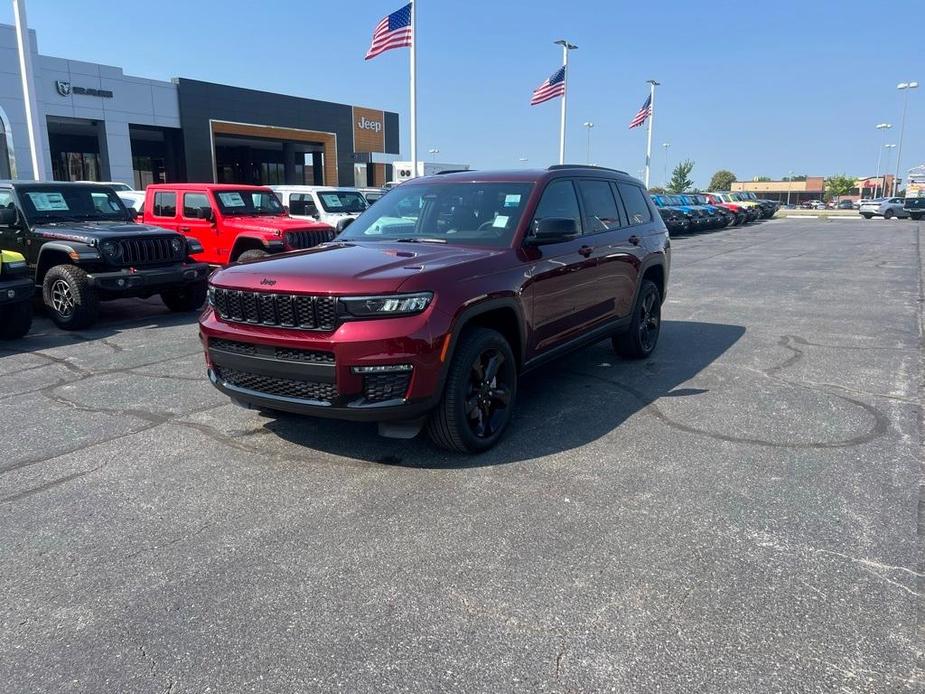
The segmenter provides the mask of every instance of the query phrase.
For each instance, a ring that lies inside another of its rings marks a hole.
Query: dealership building
[[[730,190],[756,193],[759,198],[772,199],[797,205],[813,200],[822,200],[825,195],[825,176],[809,176],[802,180],[788,181],[776,180],[734,181]],[[843,200],[858,200],[862,198],[872,198],[876,195],[885,195],[900,183],[892,174],[881,175],[880,177],[856,178],[854,189],[848,194],[839,197]]]
[[[125,75],[121,68],[42,55],[38,52],[35,32],[30,30],[32,85],[36,106],[38,157],[47,179],[121,181],[141,188],[152,182],[219,182],[261,184],[294,184],[379,186],[391,179],[391,164],[399,155],[399,121],[397,113],[371,108],[320,101],[181,78],[163,81]],[[26,110],[15,26],[0,24],[0,178],[34,179]]]

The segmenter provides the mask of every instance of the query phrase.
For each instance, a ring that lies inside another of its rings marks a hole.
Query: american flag
[[[631,129],[640,126],[645,123],[646,119],[652,114],[651,103],[651,94],[645,101],[643,105],[630,122],[629,127]]]
[[[373,35],[371,45],[365,57],[366,61],[388,50],[403,47],[411,47],[413,39],[413,30],[411,25],[412,5],[410,3],[387,16],[377,25]]]
[[[538,87],[534,91],[530,103],[532,105],[536,105],[565,94],[566,85],[565,74],[566,69],[564,65],[554,73]]]

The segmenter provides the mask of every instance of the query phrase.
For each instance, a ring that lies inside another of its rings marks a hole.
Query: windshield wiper
[[[383,239],[399,243],[434,243],[447,244],[447,239],[424,237],[406,237],[408,238],[388,239]]]

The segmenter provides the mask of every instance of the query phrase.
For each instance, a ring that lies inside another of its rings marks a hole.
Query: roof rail
[[[472,171],[476,171],[472,169],[449,169],[447,170],[443,170],[431,175],[442,175],[447,174],[462,173]]]
[[[594,165],[578,164],[561,164],[557,165],[552,165],[547,168],[548,171],[571,169],[588,169],[614,172],[626,175],[630,175],[626,172],[608,167],[603,167]]]

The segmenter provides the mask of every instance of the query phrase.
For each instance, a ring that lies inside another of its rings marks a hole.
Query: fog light
[[[117,285],[120,287],[124,287],[125,285],[125,280],[120,278],[120,279],[117,280]]]
[[[15,290],[14,290],[9,289],[6,293],[7,297],[11,299],[15,297],[16,293]]]
[[[385,365],[363,366],[356,366],[352,367],[352,372],[356,374],[365,374],[388,373],[407,372],[412,371],[412,366],[408,364],[399,364],[397,365]]]

